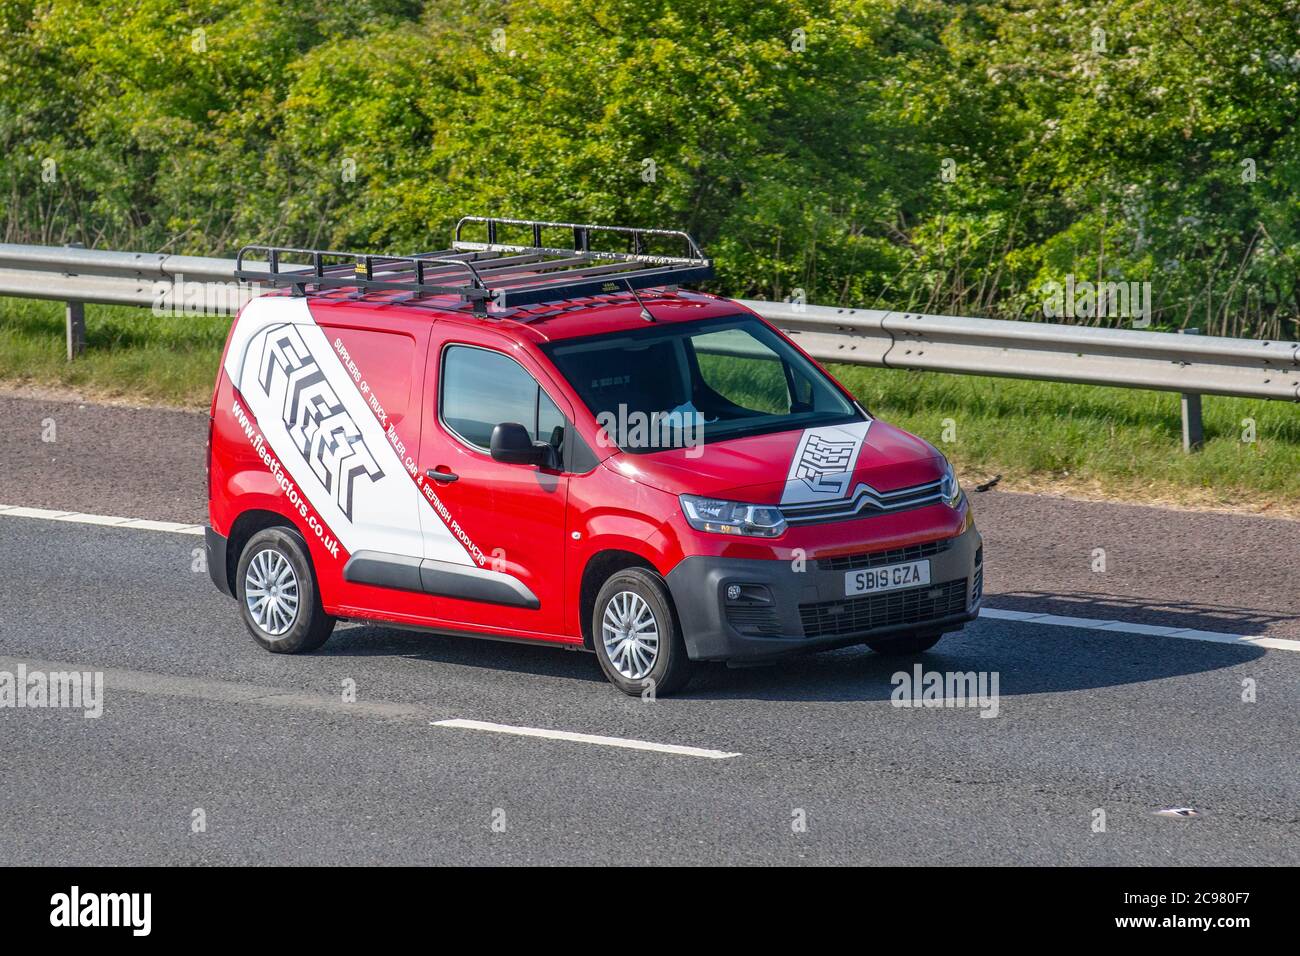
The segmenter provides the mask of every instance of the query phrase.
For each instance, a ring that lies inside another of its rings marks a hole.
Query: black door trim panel
[[[344,568],[344,578],[350,582],[479,602],[536,609],[540,608],[540,601],[524,583],[510,575],[486,569],[449,562],[371,551],[358,551],[350,557]]]
[[[344,568],[344,578],[351,582],[378,586],[393,589],[419,592],[423,590],[420,575],[421,558],[371,551],[358,551],[350,557]]]

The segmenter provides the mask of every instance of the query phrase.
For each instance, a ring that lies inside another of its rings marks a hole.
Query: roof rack
[[[714,268],[691,236],[681,231],[470,216],[458,221],[451,249],[405,256],[395,256],[268,246],[246,246],[238,252],[235,276],[241,280],[292,289],[299,296],[331,289],[356,289],[360,295],[380,291],[406,293],[413,299],[429,296],[456,296],[479,314],[486,314],[489,304],[501,309],[657,286],[673,286],[710,278]],[[527,231],[532,244],[514,244],[497,241],[503,226],[510,231]],[[680,242],[684,255],[660,255],[649,252],[650,243]],[[626,246],[623,250],[592,249],[592,240],[608,237]],[[462,239],[466,225],[483,226],[487,241]],[[572,244],[549,244],[545,241],[556,229],[571,232]]]

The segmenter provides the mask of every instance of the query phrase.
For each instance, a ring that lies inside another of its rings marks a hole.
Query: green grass
[[[1103,494],[1135,502],[1156,501],[1258,508],[1300,516],[1300,406],[1288,403],[1213,397],[1204,398],[1206,446],[1191,456],[1181,451],[1179,401],[1177,394],[835,365],[832,370],[878,416],[929,439],[954,461],[968,484],[1002,473],[1004,487],[1051,487]],[[143,309],[87,306],[87,354],[73,363],[65,362],[63,309],[56,303],[0,299],[0,379],[6,383],[62,386],[82,391],[91,397],[119,397],[142,403],[206,407],[230,320],[217,317],[160,318]],[[1242,442],[1243,420],[1255,419],[1256,441]],[[955,441],[945,441],[945,418],[953,420]]]
[[[60,304],[34,300],[0,299],[0,379],[9,384],[55,385],[83,391],[92,397],[122,398],[141,403],[204,407],[209,403],[221,353],[231,319],[207,316],[155,317],[148,308],[86,306],[87,352],[71,364],[66,359],[64,307]]]

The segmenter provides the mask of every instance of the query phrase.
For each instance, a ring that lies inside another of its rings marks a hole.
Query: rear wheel
[[[918,633],[916,634],[904,634],[890,638],[867,642],[867,646],[875,652],[882,655],[895,656],[916,654],[929,650],[944,636],[940,633]]]
[[[323,611],[305,543],[297,531],[287,528],[275,527],[262,530],[249,539],[241,555],[236,574],[236,591],[245,624],[255,641],[267,650],[276,653],[299,653],[314,650],[324,644],[333,630],[335,619]]]
[[[609,681],[629,696],[639,696],[651,687],[655,695],[669,694],[685,685],[690,676],[691,664],[672,609],[670,596],[660,576],[641,568],[628,568],[613,575],[605,582],[596,598],[592,622],[593,644],[602,670]]]

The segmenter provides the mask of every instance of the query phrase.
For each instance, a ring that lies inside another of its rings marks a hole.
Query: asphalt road
[[[316,654],[283,658],[263,653],[245,633],[234,606],[193,566],[196,537],[0,516],[0,668],[104,671],[104,715],[88,720],[77,709],[0,709],[0,863],[774,863],[1295,864],[1300,861],[1300,790],[1295,746],[1300,725],[1300,652],[1001,620],[980,620],[920,659],[928,670],[997,673],[998,716],[984,719],[978,709],[908,709],[891,706],[892,674],[909,666],[854,648],[760,669],[707,668],[683,695],[647,703],[615,693],[588,654],[409,633],[378,626],[346,626]],[[989,605],[1285,637],[1296,637],[1297,526],[1293,523],[991,493],[975,498],[989,548]],[[0,503],[189,521],[202,520],[202,416],[0,401]],[[720,760],[430,725],[450,717],[736,752]],[[53,450],[28,425],[52,413],[60,426]],[[1156,816],[1153,811],[1186,805],[1201,812],[1191,820]],[[1088,569],[1095,547],[1107,548],[1107,572]],[[355,682],[356,702],[343,702],[344,682]],[[1248,680],[1257,700],[1241,700]],[[207,826],[193,833],[196,809]]]
[[[1300,639],[1300,522],[1233,514],[1178,511],[1141,506],[1141,489],[1136,489],[1132,506],[994,491],[971,495],[989,556],[986,589],[1005,608]],[[206,522],[205,459],[206,413],[33,400],[0,394],[0,503],[201,524]],[[1097,571],[1096,549],[1105,551],[1105,571]],[[55,442],[40,440],[53,421]]]

